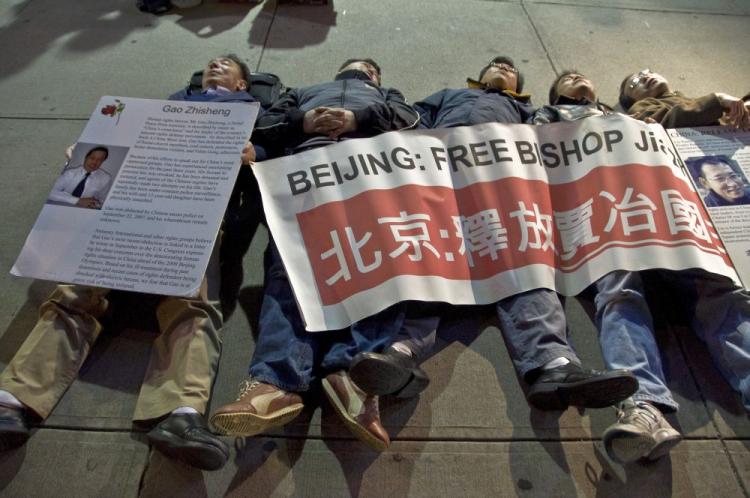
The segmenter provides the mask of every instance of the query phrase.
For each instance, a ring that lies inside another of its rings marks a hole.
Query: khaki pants
[[[195,298],[164,297],[156,309],[160,333],[154,341],[149,362],[133,416],[136,421],[158,418],[181,406],[192,407],[201,413],[205,413],[221,350],[221,340],[219,336],[222,320],[218,299],[218,266],[215,252],[202,284],[199,296]],[[28,337],[0,377],[0,388],[10,392],[40,416],[46,418],[75,378],[101,331],[101,325],[98,320],[108,308],[107,289],[73,285],[58,285],[49,298],[40,308],[40,318]]]

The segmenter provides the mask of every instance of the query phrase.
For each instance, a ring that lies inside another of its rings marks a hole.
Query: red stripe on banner
[[[531,264],[556,265],[559,271],[572,272],[609,247],[676,246],[691,244],[715,256],[719,251],[729,264],[697,195],[666,166],[627,165],[596,168],[579,181],[558,185],[549,185],[543,181],[512,178],[474,184],[458,190],[446,187],[407,185],[385,190],[370,190],[343,201],[328,203],[296,215],[323,304],[331,305],[400,275],[434,276],[455,280],[479,280]]]

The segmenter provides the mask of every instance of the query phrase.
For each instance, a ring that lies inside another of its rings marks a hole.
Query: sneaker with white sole
[[[237,400],[221,407],[216,410],[211,417],[211,422],[217,430],[223,434],[237,436],[252,436],[266,431],[272,428],[283,426],[295,418],[304,408],[301,397],[297,394],[287,392],[273,385],[250,379],[243,382]]]
[[[624,401],[618,406],[617,411],[618,421],[605,430],[603,437],[605,448],[610,458],[621,463],[627,463],[634,462],[640,459],[656,460],[664,456],[682,440],[681,434],[671,426],[657,407],[650,403],[643,401],[635,402],[632,398]]]

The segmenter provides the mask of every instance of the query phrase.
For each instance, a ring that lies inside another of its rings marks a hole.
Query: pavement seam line
[[[529,13],[523,0],[521,0],[520,5],[524,13],[543,49],[546,57],[552,68],[553,72],[557,75],[558,71],[545,44],[537,27],[533,21]]]
[[[651,9],[644,7],[631,7],[613,6],[557,2],[551,1],[533,1],[530,3],[541,5],[550,5],[566,7],[585,7],[601,9],[654,13],[673,13],[680,14],[703,15],[708,15],[732,17],[750,17],[750,14],[720,12],[712,11],[699,11],[689,10],[667,9]]]
[[[602,441],[600,437],[587,437],[571,436],[569,437],[528,437],[524,438],[514,437],[497,437],[493,438],[481,437],[472,438],[462,437],[398,437],[391,441],[410,442],[454,443],[499,443],[532,442],[549,443],[594,442]],[[77,432],[106,433],[120,434],[129,433],[133,435],[145,435],[147,431],[139,431],[130,429],[98,428],[58,425],[35,426],[36,429]],[[280,434],[259,434],[260,438],[275,439],[302,440],[356,440],[355,436],[333,436],[309,435],[299,436],[288,434],[281,435]],[[684,436],[683,440],[695,442],[707,442],[716,441],[718,437],[704,436]],[[732,437],[725,440],[739,442],[750,441],[750,438]],[[233,436],[221,436],[225,437],[235,437]]]
[[[32,120],[55,121],[88,121],[90,118],[90,116],[84,117],[62,117],[36,116],[4,116],[0,115],[0,120]]]
[[[675,328],[668,324],[669,331],[676,340],[679,349],[688,367],[688,371],[701,398],[704,407],[717,436],[717,438],[729,462],[730,467],[739,487],[746,498],[750,496],[733,458],[730,452],[723,435],[709,409],[706,397],[694,373],[683,339],[675,332]],[[694,333],[691,326],[684,326],[685,329],[689,329],[691,333]]]
[[[278,11],[279,5],[278,0],[276,1],[270,22],[261,48],[261,52],[257,63],[255,71],[258,72],[260,71],[260,67],[265,53],[267,43],[270,36],[275,19]]]

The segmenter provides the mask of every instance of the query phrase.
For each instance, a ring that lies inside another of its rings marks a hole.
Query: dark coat
[[[528,97],[517,96],[509,92],[503,92],[493,89],[479,89],[468,88],[464,89],[445,89],[428,97],[414,105],[420,115],[420,128],[446,128],[460,126],[466,126],[485,123],[525,123],[533,116],[533,107],[530,103]]]
[[[277,153],[288,155],[303,150],[353,138],[371,137],[384,132],[411,128],[417,125],[418,115],[398,90],[390,88],[381,88],[366,78],[365,74],[358,71],[347,71],[338,75],[334,81],[297,89],[291,89],[277,100],[258,121],[252,140]],[[306,134],[303,129],[304,113],[318,107],[336,107],[351,110],[354,114],[357,121],[357,131],[342,135],[335,140],[323,135]]]
[[[709,190],[709,193],[704,197],[704,201],[707,207],[730,206],[745,205],[750,204],[750,192],[746,188],[744,194],[744,195],[736,201],[732,202],[726,200],[717,194],[713,190]]]

